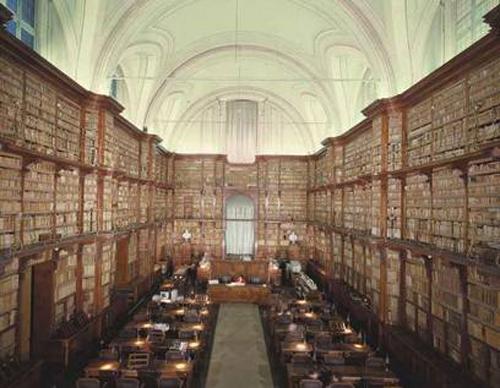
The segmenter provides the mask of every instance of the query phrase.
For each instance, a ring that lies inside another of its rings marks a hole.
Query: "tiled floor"
[[[257,305],[247,304],[224,304],[220,307],[206,385],[211,388],[256,388],[260,387],[272,388],[273,384],[259,311]]]

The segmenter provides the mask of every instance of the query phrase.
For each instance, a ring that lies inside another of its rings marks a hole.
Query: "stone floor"
[[[206,388],[256,388],[261,387],[272,388],[273,384],[259,311],[257,305],[236,303],[234,304],[224,304],[220,306],[206,384]]]

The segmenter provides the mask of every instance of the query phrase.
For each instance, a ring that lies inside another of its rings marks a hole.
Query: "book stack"
[[[95,275],[95,260],[97,252],[96,247],[96,242],[91,244],[83,245],[82,250],[82,260],[83,272],[82,276],[83,310],[89,317],[95,316],[95,286],[96,282]]]
[[[423,175],[411,175],[407,177],[405,189],[406,222],[405,231],[405,238],[416,241],[430,243],[432,239],[432,232],[431,227],[432,223],[431,214],[431,194],[430,190],[431,186],[430,177]]]
[[[281,190],[307,190],[307,161],[285,160],[281,160],[281,169],[279,187],[280,185]]]
[[[225,187],[244,188],[250,189],[257,188],[257,164],[253,165],[231,165],[226,165],[225,178]],[[270,179],[271,175],[268,175],[268,179]],[[274,181],[279,183],[279,180]]]
[[[149,274],[151,273],[153,269],[151,263],[151,256],[150,252],[151,252],[150,246],[151,244],[149,236],[149,229],[142,229],[138,231],[138,246],[139,256],[140,260],[138,260],[138,273],[141,279],[145,278]]]
[[[93,166],[97,164],[97,133],[98,129],[99,117],[98,111],[90,109],[85,110],[85,163]]]
[[[102,178],[103,182],[103,207],[102,211],[103,217],[103,225],[98,226],[100,231],[108,231],[112,230],[113,226],[113,205],[115,196],[113,188],[114,184],[113,179],[109,176],[105,176]]]
[[[329,216],[330,202],[328,201],[329,197],[329,192],[325,191],[319,191],[315,193],[315,221],[321,223],[325,224],[329,222]]]
[[[15,352],[16,323],[17,319],[19,278],[17,274],[11,274],[11,275],[0,278],[0,354],[13,356]]]
[[[466,226],[465,221],[465,211],[466,201],[465,184],[460,171],[443,168],[434,170],[433,175],[433,182],[432,213],[434,221],[433,234],[433,242],[440,248],[459,253],[463,253],[465,249],[465,243],[464,239]]]
[[[128,267],[129,281],[133,281],[138,277],[139,273],[138,256],[137,252],[138,246],[138,237],[137,232],[132,232],[130,235],[128,249]]]
[[[84,233],[96,232],[97,228],[97,176],[94,174],[89,174],[85,176],[84,184],[83,223],[83,229]]]
[[[440,91],[433,96],[433,105],[434,109],[433,116],[433,161],[446,159],[462,155],[466,152],[467,143],[464,129],[465,117],[467,111],[466,88],[465,80],[461,80]]]
[[[54,316],[54,323],[57,327],[63,322],[69,320],[76,310],[76,267],[77,259],[75,253],[64,250],[60,250],[57,262],[57,267],[55,271],[54,300],[55,309]]]
[[[0,251],[11,248],[15,249],[20,247],[21,242],[20,238],[21,228],[21,177],[22,159],[16,155],[0,152]]]
[[[24,144],[22,105],[24,85],[23,76],[24,73],[20,67],[12,61],[8,61],[0,57],[0,67],[2,71],[0,75],[0,128],[2,128],[1,137],[6,138],[21,145]]]
[[[56,111],[58,107],[57,95],[54,89],[36,75],[28,72],[25,73],[24,94],[24,136],[22,136],[25,146],[30,149],[44,154],[55,156],[56,154],[55,142],[56,116]]]
[[[387,238],[402,239],[401,228],[401,193],[402,195],[401,186],[402,188],[401,180],[392,178],[388,178],[387,201]]]
[[[402,136],[403,118],[403,114],[399,111],[393,111],[389,113],[388,124],[388,134],[387,167],[388,171],[393,171],[398,170],[402,168]]]
[[[407,324],[409,329],[425,339],[428,333],[427,326],[427,315],[430,308],[430,301],[428,297],[428,290],[430,279],[428,278],[424,258],[416,256],[414,257],[408,251],[406,265],[406,310]]]
[[[334,150],[334,157],[333,161],[334,175],[335,183],[342,183],[343,179],[344,148],[340,145],[335,145],[333,146]]]
[[[369,233],[371,228],[371,218],[370,220],[371,212],[371,193],[370,186],[354,186],[354,197],[353,210],[354,208],[353,227],[355,229],[364,232]]]
[[[498,85],[500,81],[500,60],[497,59],[486,64],[482,67],[471,72],[468,79],[469,95],[469,115],[466,120],[467,134],[467,138],[470,152],[476,150],[483,144],[500,139],[500,122],[498,118],[500,106],[500,102],[498,90]]]
[[[432,98],[428,98],[409,108],[407,112],[408,149],[407,151],[408,165],[411,166],[416,166],[431,162],[431,156],[433,152],[432,141],[432,117],[433,107]]]
[[[180,159],[175,161],[175,180],[174,184],[176,188],[182,189],[189,188],[198,189],[201,187],[202,177],[202,165],[200,159]]]
[[[488,253],[491,248],[498,250],[498,245],[495,249],[494,243],[500,241],[500,226],[498,220],[498,210],[500,206],[500,199],[498,194],[500,189],[500,161],[491,159],[483,159],[470,164],[468,171],[469,182],[468,183],[468,199],[469,213],[468,234],[470,250],[468,254],[476,257],[493,265],[498,265],[498,258],[495,258],[495,253]]]
[[[365,268],[365,253],[364,246],[358,241],[354,240],[353,247],[353,278],[352,287],[357,291],[363,295],[365,295],[366,287]]]
[[[500,307],[500,288],[497,277],[493,274],[489,274],[481,272],[475,267],[471,266],[467,268],[467,295],[469,302],[469,310],[467,316],[467,327],[471,348],[469,355],[469,362],[471,362],[473,371],[477,376],[486,380],[486,376],[496,370],[496,365],[491,363],[497,358],[498,332],[498,310]]]
[[[433,292],[432,304],[433,324],[433,346],[459,363],[461,362],[461,341],[460,334],[463,328],[462,319],[464,312],[464,299],[460,287],[460,276],[458,268],[447,265],[442,259],[436,258],[433,262],[432,282]]]
[[[371,234],[375,236],[381,236],[380,224],[381,216],[380,218],[381,204],[381,182],[378,180],[373,180],[371,184],[370,200],[371,210],[369,207],[364,211],[371,211],[371,215],[370,219],[371,223]]]
[[[58,95],[56,105],[56,118],[54,136],[54,143],[57,156],[69,160],[79,160],[80,156],[80,149],[81,131],[80,127],[81,123],[81,109],[79,105],[68,98]]]
[[[26,245],[36,243],[52,235],[54,204],[54,194],[55,166],[47,162],[37,162],[30,165],[29,169],[25,174],[24,206],[23,223],[24,227],[23,242]]]
[[[115,148],[114,162],[113,166],[114,168],[124,172],[128,175],[134,177],[139,177],[139,167],[140,161],[139,157],[140,153],[140,142],[126,129],[115,121],[113,127],[111,139],[115,142],[116,147]]]
[[[103,123],[104,127],[104,153],[103,166],[109,168],[114,168],[117,164],[118,145],[116,139],[115,140],[116,135],[114,129],[114,117],[111,113],[106,111],[103,115],[104,117]]]
[[[153,168],[154,174],[154,178],[156,182],[163,183],[168,183],[168,163],[167,156],[162,152],[155,148],[154,155],[154,170]]]
[[[353,257],[352,244],[350,239],[346,239],[343,246],[344,252],[343,250],[344,258],[344,281],[351,286],[353,285]]]
[[[147,185],[143,184],[138,187],[140,199],[139,202],[139,220],[137,220],[141,223],[145,223],[148,222],[149,212],[150,200],[149,202],[150,192],[150,187]]]
[[[355,207],[355,195],[354,190],[352,186],[348,186],[343,189],[344,191],[343,214],[343,227],[349,229],[354,229]]]
[[[103,243],[102,247],[101,266],[102,264],[101,277],[101,281],[102,299],[99,305],[102,310],[109,306],[110,302],[111,292],[113,285],[115,282],[116,262],[115,259],[115,241]]]
[[[78,234],[78,228],[77,221],[79,210],[79,174],[78,170],[69,171],[67,170],[62,170],[57,175],[57,184],[55,208],[56,208],[56,233],[61,235],[62,238]]]
[[[150,142],[147,140],[144,140],[140,141],[140,175],[139,173],[140,178],[145,179],[149,179],[150,177],[148,176],[149,168],[149,164],[148,166],[149,161],[150,147]]]
[[[387,286],[387,302],[386,306],[387,314],[387,324],[398,324],[399,311],[400,287],[400,255],[399,251],[388,249],[386,251]]]
[[[332,207],[332,211],[333,213],[332,218],[334,226],[338,227],[342,227],[343,225],[343,212],[342,189],[338,189],[333,192]]]
[[[371,139],[370,149],[371,151],[371,160],[369,164],[371,167],[371,174],[379,174],[382,170],[382,139],[381,135],[382,131],[382,116],[379,115],[372,120],[372,133],[374,134]]]
[[[333,271],[332,275],[334,279],[340,279],[342,262],[342,235],[334,232],[332,234],[332,263]]]

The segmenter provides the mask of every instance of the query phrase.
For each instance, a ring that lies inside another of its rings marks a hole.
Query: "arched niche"
[[[254,257],[255,251],[255,214],[256,212],[254,200],[249,196],[242,193],[235,193],[226,198],[224,211],[225,215],[224,253],[226,257],[237,257],[241,258],[248,257]]]

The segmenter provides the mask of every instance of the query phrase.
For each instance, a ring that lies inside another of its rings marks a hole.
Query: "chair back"
[[[300,382],[300,388],[323,388],[323,384],[320,380],[314,379],[302,379]]]
[[[365,366],[368,368],[385,368],[385,361],[383,358],[379,357],[368,357],[366,360]]]
[[[294,364],[308,364],[312,363],[312,358],[307,354],[294,354],[291,359],[291,363]]]
[[[118,358],[118,352],[113,348],[106,348],[99,351],[99,357],[100,359],[109,360],[117,360]]]
[[[76,387],[79,388],[100,388],[100,380],[96,378],[79,378],[76,382]]]
[[[150,360],[150,354],[148,353],[143,352],[141,353],[133,353],[129,354],[127,365],[128,370],[129,369],[137,369],[144,368],[148,366],[149,366]]]
[[[191,330],[179,330],[178,334],[178,338],[184,340],[189,340],[195,338],[196,334],[195,331]]]
[[[154,330],[150,330],[148,337],[148,341],[154,344],[160,344],[164,342],[165,336],[164,332],[162,330],[152,329]]]
[[[168,350],[165,355],[165,359],[168,361],[178,361],[186,359],[185,358],[181,351],[175,350]]]
[[[159,379],[158,384],[158,388],[181,388],[183,383],[182,382],[182,381],[177,378],[172,377],[170,378],[163,378]]]
[[[321,348],[327,348],[331,346],[332,344],[332,338],[330,334],[326,333],[322,333],[318,335],[317,335],[315,339],[316,341],[316,345]]]
[[[116,388],[139,388],[140,386],[140,382],[138,379],[132,378],[120,378],[116,380]]]
[[[334,353],[328,353],[324,355],[324,362],[325,364],[330,366],[335,365],[343,365],[345,364],[345,360],[341,352],[336,352]]]
[[[301,331],[297,330],[286,333],[285,341],[290,342],[299,341],[303,341],[304,339],[304,333]]]

